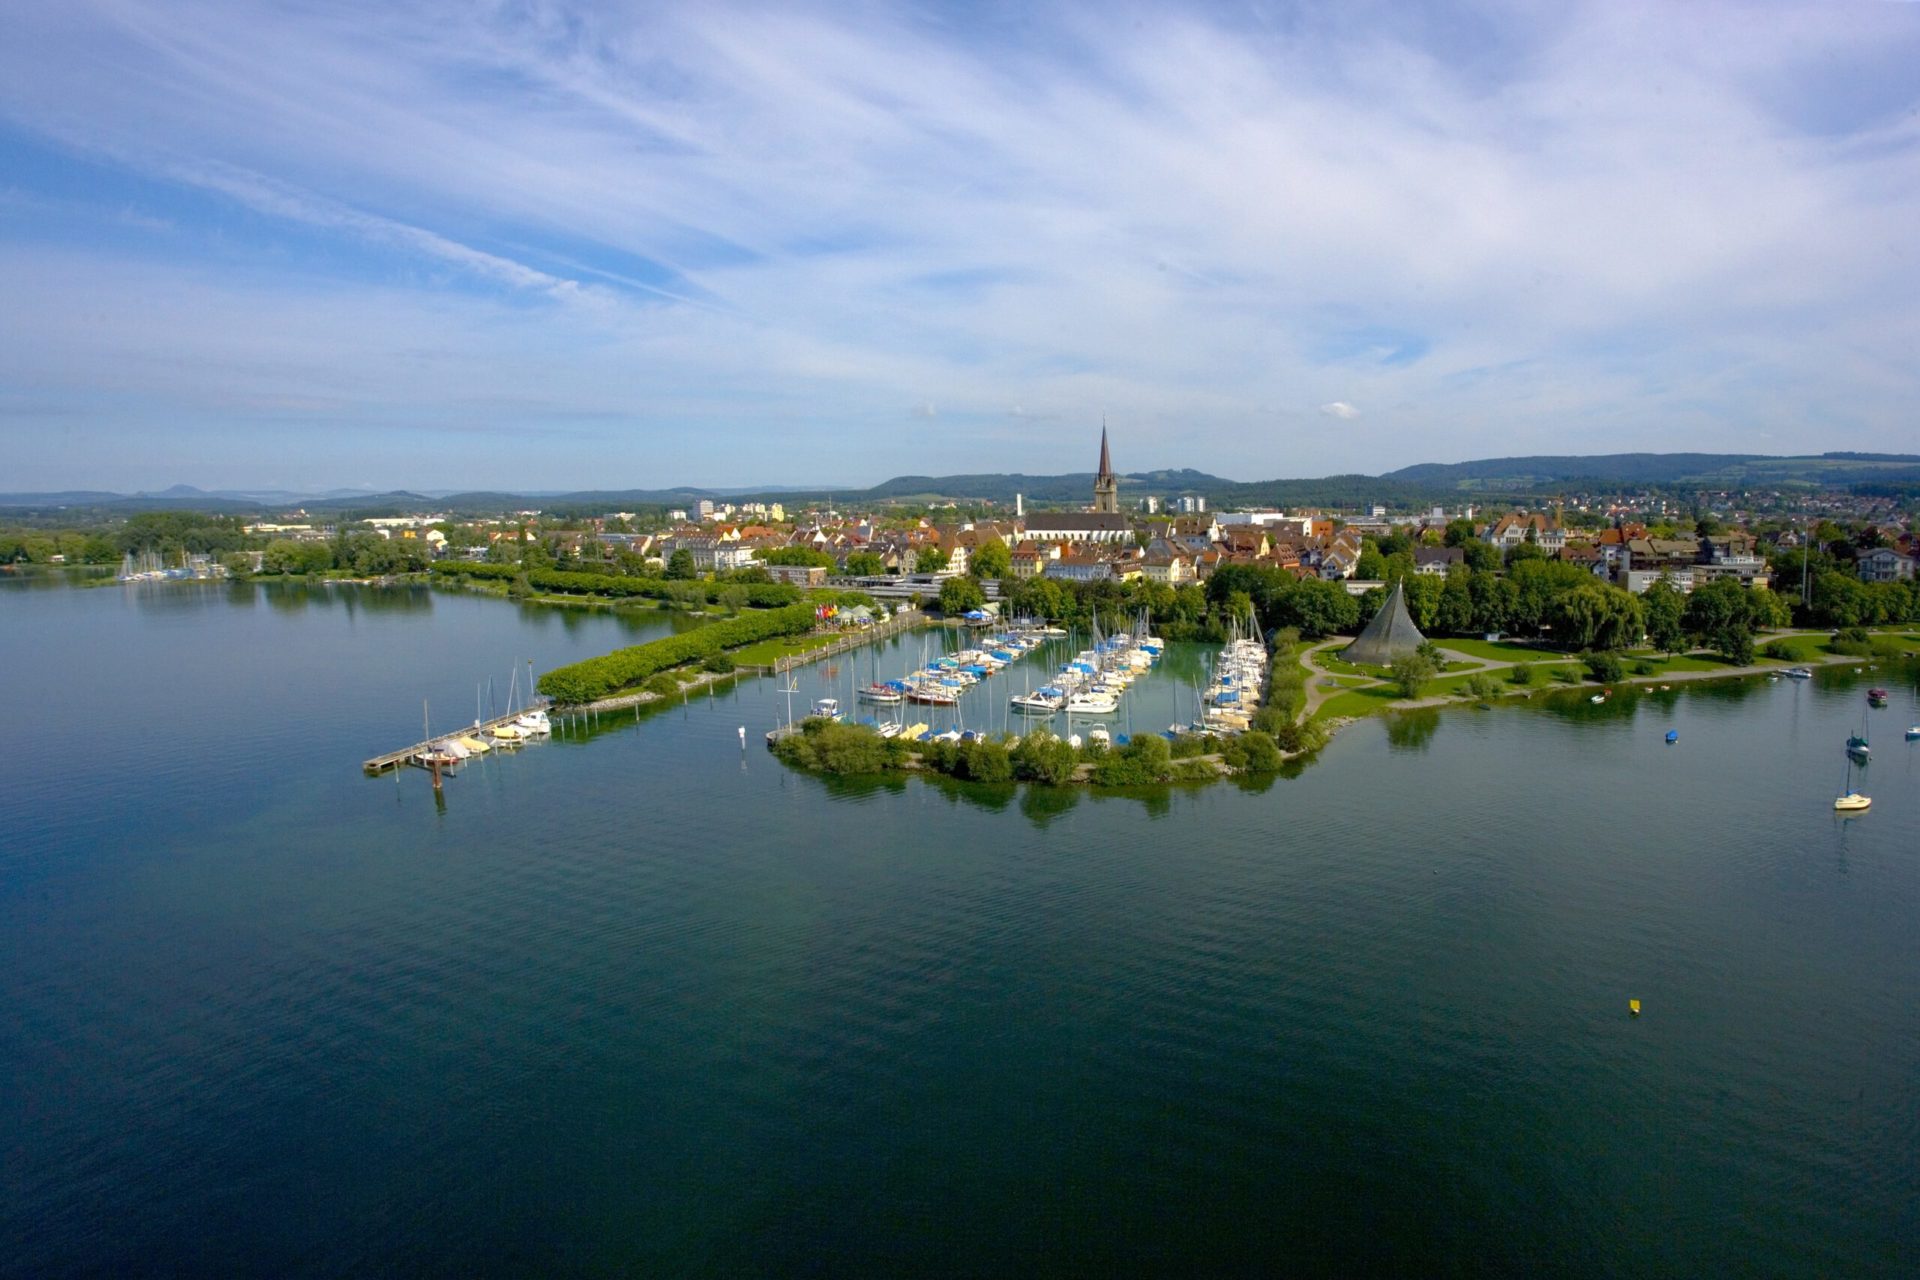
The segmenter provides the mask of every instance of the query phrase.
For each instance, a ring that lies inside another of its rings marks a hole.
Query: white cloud
[[[1051,10],[1024,42],[885,9],[703,6],[380,4],[274,10],[231,0],[27,6],[0,50],[0,118],[55,147],[217,194],[266,224],[139,203],[172,226],[161,258],[180,304],[125,314],[121,368],[99,371],[83,318],[125,307],[124,249],[82,251],[33,324],[18,293],[0,302],[36,399],[84,403],[96,379],[146,376],[205,406],[265,332],[320,296],[348,355],[291,349],[249,375],[249,394],[300,401],[348,358],[369,362],[336,419],[345,426],[463,399],[510,368],[526,404],[581,406],[563,429],[527,409],[532,431],[598,431],[607,458],[686,460],[685,480],[760,481],[770,455],[738,448],[729,430],[780,428],[827,478],[981,467],[953,432],[1017,417],[1060,424],[1022,437],[1017,469],[1079,468],[1103,407],[1134,466],[1193,465],[1250,477],[1483,454],[1488,431],[1526,449],[1745,448],[1750,430],[1774,431],[1781,447],[1909,448],[1920,271],[1907,228],[1920,223],[1920,117],[1908,68],[1920,54],[1920,17],[1909,5],[1769,11],[1624,3],[1458,10],[1422,24],[1328,9],[1277,32],[1176,11]],[[1366,435],[1273,441],[1247,429],[1316,385],[1344,395],[1319,411],[1350,419],[1366,403]],[[409,378],[357,336],[355,317],[413,316],[429,330]],[[35,250],[27,192],[0,226],[0,249]],[[949,434],[897,432],[901,404],[938,404]],[[339,248],[293,248],[279,226]]]

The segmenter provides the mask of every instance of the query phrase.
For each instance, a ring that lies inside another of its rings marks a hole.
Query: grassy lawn
[[[1400,700],[1397,690],[1387,686],[1375,686],[1371,688],[1340,693],[1327,700],[1314,715],[1316,719],[1340,717],[1362,717],[1387,708]]]
[[[1636,676],[1632,669],[1637,663],[1645,662],[1656,667],[1655,675],[1662,675],[1674,672],[1696,672],[1713,671],[1733,668],[1738,665],[1720,657],[1702,654],[1666,656],[1647,651],[1633,651],[1628,654],[1626,660],[1629,678],[1649,678],[1645,676]]]
[[[756,643],[730,652],[735,662],[744,665],[772,665],[781,660],[825,647],[841,637],[837,635],[810,633],[802,636],[782,637]]]
[[[1383,679],[1389,677],[1386,667],[1371,666],[1353,663],[1334,656],[1331,652],[1323,652],[1315,655],[1315,660],[1323,670],[1335,674],[1356,675]]]
[[[1434,642],[1438,647],[1471,657],[1494,661],[1549,661],[1563,658],[1565,655],[1557,651],[1506,641],[1491,642],[1474,639],[1448,638]]]

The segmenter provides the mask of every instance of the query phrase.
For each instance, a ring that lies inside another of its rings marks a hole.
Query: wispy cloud
[[[80,0],[14,14],[0,54],[0,121],[50,158],[10,186],[23,199],[138,210],[172,225],[166,246],[76,249],[53,211],[9,205],[0,252],[62,240],[71,271],[30,324],[18,291],[0,303],[0,378],[33,383],[36,399],[94,405],[98,352],[79,317],[120,310],[127,396],[270,448],[295,446],[210,393],[244,366],[248,396],[304,398],[361,360],[362,384],[313,410],[348,428],[413,416],[511,372],[540,405],[574,405],[599,452],[558,450],[542,485],[574,483],[579,459],[685,467],[669,479],[752,482],[803,465],[810,480],[982,466],[963,432],[1031,420],[1008,466],[1078,468],[1103,407],[1136,466],[1189,464],[1239,474],[1339,470],[1485,451],[1489,429],[1527,449],[1723,448],[1768,429],[1779,447],[1908,447],[1920,262],[1907,245],[1920,216],[1920,15],[1911,4],[1766,9],[1609,3],[1305,10],[1280,28],[1220,12],[1054,7],[1016,28],[905,9],[784,6],[357,4],[284,10],[225,0]],[[156,213],[89,177],[96,169],[156,177],[214,203]],[[1274,440],[1250,428],[1302,400],[1366,429]],[[434,351],[406,365],[362,339],[403,315]],[[306,344],[264,357],[234,330],[271,331],[300,307]],[[527,408],[527,431],[560,431],[564,412]]]

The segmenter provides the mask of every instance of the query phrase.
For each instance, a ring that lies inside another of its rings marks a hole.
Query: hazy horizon
[[[629,6],[571,0],[477,9],[445,0],[282,8],[219,0],[82,0],[23,8],[0,49],[0,411],[9,491],[388,488],[374,476],[432,477],[438,489],[660,488],[870,484],[897,474],[1090,471],[1104,417],[1121,472],[1184,468],[1246,479],[1388,471],[1414,462],[1510,455],[1677,451],[1793,454],[1909,447],[1920,393],[1920,259],[1910,247],[1920,208],[1920,5],[1861,0],[1813,8],[1635,3],[1276,6]]]

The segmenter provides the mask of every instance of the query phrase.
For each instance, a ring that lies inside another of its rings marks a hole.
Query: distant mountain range
[[[1505,457],[1454,463],[1423,463],[1383,474],[1242,482],[1191,470],[1162,470],[1121,476],[1122,497],[1199,495],[1216,507],[1386,504],[1399,505],[1473,499],[1523,499],[1573,491],[1649,487],[1684,490],[1752,488],[1842,489],[1857,485],[1920,487],[1920,455],[1830,452],[1816,456],[1678,453]],[[92,491],[0,494],[0,509],[92,511],[105,515],[151,510],[190,509],[232,514],[269,513],[293,508],[358,517],[431,511],[481,515],[532,508],[569,513],[690,506],[701,500],[805,502],[818,499],[845,506],[892,500],[1012,502],[1017,494],[1034,506],[1084,503],[1092,491],[1093,473],[1050,475],[984,473],[942,476],[899,476],[867,489],[794,486],[514,492],[494,491],[377,492],[348,489],[303,494],[280,490],[203,490],[186,485],[133,494]]]

